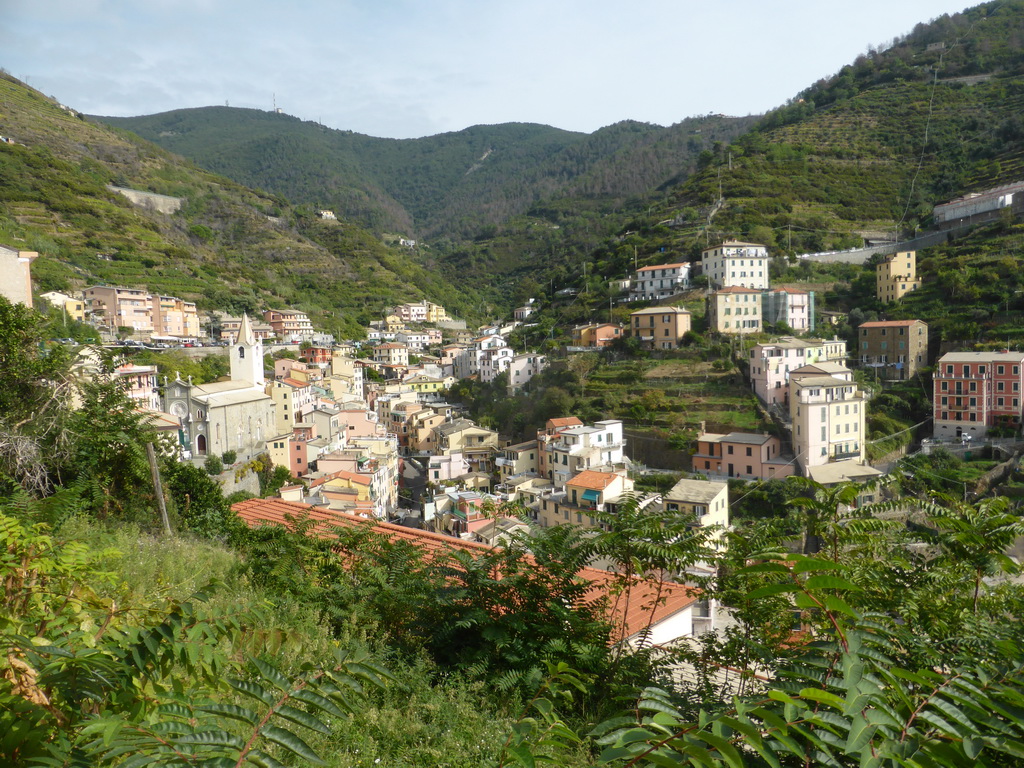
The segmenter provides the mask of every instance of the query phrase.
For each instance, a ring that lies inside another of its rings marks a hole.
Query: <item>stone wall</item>
[[[137,206],[169,215],[178,211],[183,203],[183,198],[167,196],[154,193],[107,185],[107,189],[124,196]]]

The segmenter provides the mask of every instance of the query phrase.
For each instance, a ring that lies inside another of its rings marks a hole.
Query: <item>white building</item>
[[[702,253],[702,273],[707,275],[712,286],[716,288],[739,287],[763,290],[770,288],[769,267],[769,256],[765,245],[735,241],[726,241],[719,245],[705,249]]]
[[[519,390],[531,379],[546,367],[547,361],[544,355],[533,353],[527,353],[514,356],[509,362],[508,371],[509,381],[508,386],[510,393]]]
[[[613,469],[624,463],[624,442],[622,421],[617,420],[596,421],[593,426],[580,425],[564,428],[538,448],[548,453],[546,464],[549,469],[549,478],[555,486],[563,486],[580,472],[602,468]]]
[[[632,300],[642,301],[656,300],[673,296],[688,288],[690,281],[690,265],[687,261],[677,263],[653,265],[638,269],[636,275],[631,281],[630,290],[630,296]]]

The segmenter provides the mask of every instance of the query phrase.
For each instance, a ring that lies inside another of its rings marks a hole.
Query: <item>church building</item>
[[[165,383],[163,394],[163,409],[180,419],[182,449],[186,458],[199,458],[211,455],[219,456],[230,449],[236,452],[238,461],[246,461],[266,451],[266,441],[274,429],[274,407],[272,398],[265,393],[264,365],[262,340],[256,337],[248,316],[244,314],[239,330],[237,340],[229,349],[230,361],[230,379],[201,385],[182,380],[179,375],[173,382]]]

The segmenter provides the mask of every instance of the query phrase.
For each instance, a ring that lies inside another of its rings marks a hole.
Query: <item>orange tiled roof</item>
[[[909,326],[923,321],[916,319],[911,319],[909,320],[873,321],[862,323],[858,328],[879,328],[892,327]]]
[[[371,485],[371,479],[364,475],[346,470],[339,470],[311,481],[310,487],[315,488],[336,479],[343,479],[352,481],[362,485]]]
[[[578,417],[559,417],[559,418],[548,419],[547,425],[551,428],[557,428],[582,425],[583,423]]]
[[[689,265],[686,263],[673,263],[669,264],[652,265],[644,267],[637,270],[637,272],[641,272],[660,269],[677,268]]]
[[[584,470],[568,481],[566,485],[596,490],[603,490],[613,483],[618,477],[618,475],[590,470]]]
[[[724,293],[759,293],[762,291],[739,286],[731,286],[722,288],[715,292],[719,294]]]
[[[494,549],[489,545],[422,530],[408,528],[380,521],[370,520],[349,514],[278,499],[249,499],[232,505],[232,510],[247,524],[254,527],[266,524],[289,525],[289,518],[296,519],[306,516],[314,525],[309,534],[333,539],[333,529],[338,527],[373,526],[375,531],[385,535],[393,542],[406,542],[423,550],[428,558],[446,555],[454,550],[481,553]],[[669,582],[637,579],[629,590],[618,589],[618,574],[584,566],[578,574],[592,584],[591,600],[605,600],[606,617],[614,626],[612,642],[620,642],[696,603],[701,597],[700,590]]]

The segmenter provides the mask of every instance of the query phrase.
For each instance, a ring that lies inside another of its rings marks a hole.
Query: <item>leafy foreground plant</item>
[[[696,717],[684,715],[677,698],[663,689],[646,688],[632,713],[603,722],[589,734],[601,750],[599,764],[619,766],[863,766],[944,766],[1019,765],[1024,756],[1024,657],[1019,642],[1019,625],[1004,627],[996,655],[937,658],[911,630],[883,615],[859,614],[843,597],[859,588],[842,576],[843,566],[831,561],[796,555],[764,554],[748,571],[777,574],[787,580],[759,588],[760,596],[789,594],[807,623],[817,628],[796,661],[782,664],[775,679],[758,695],[733,698],[732,705],[718,711],[700,710]],[[917,668],[901,666],[902,659],[928,658]],[[521,744],[516,762],[531,764]],[[533,756],[545,755],[543,742]]]
[[[40,515],[41,504],[22,496],[0,509],[0,761],[4,765],[240,766],[247,764],[273,768],[294,757],[318,764],[322,762],[306,741],[310,734],[330,734],[330,722],[356,710],[369,688],[382,687],[391,676],[363,653],[337,650],[329,665],[304,665],[293,678],[261,659],[243,660],[262,618],[250,612],[228,614],[210,609],[203,590],[184,601],[141,598],[120,585],[100,566],[118,555],[112,551],[95,551],[78,542],[61,542],[50,536],[44,524],[24,522]]]

